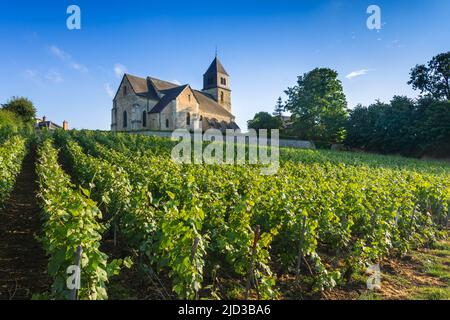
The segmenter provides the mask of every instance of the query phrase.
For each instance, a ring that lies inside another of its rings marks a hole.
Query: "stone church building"
[[[124,75],[118,90],[113,100],[111,131],[171,131],[177,129],[203,129],[215,128],[223,131],[227,129],[238,129],[232,111],[230,77],[217,57],[213,61],[203,77],[203,87],[201,91],[193,89],[188,84],[180,85],[150,77],[142,78],[128,74]]]

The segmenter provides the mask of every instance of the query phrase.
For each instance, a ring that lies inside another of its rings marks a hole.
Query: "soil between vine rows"
[[[31,148],[23,163],[22,169],[17,178],[15,187],[6,203],[4,208],[0,208],[0,300],[32,299],[32,294],[43,293],[49,290],[51,281],[47,274],[47,259],[41,245],[35,237],[41,233],[40,208],[37,202],[36,194],[38,187],[35,169],[36,153],[35,148]]]

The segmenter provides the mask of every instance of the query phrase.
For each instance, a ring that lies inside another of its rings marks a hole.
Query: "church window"
[[[123,95],[126,96],[127,94],[127,86],[124,86],[123,89]]]
[[[223,78],[221,78],[221,83],[222,85],[226,85],[226,78],[221,77]]]
[[[127,113],[125,110],[123,113],[123,128],[127,128],[127,121],[128,123],[127,118]]]
[[[166,128],[169,128],[169,119],[166,119]]]
[[[191,95],[189,93],[188,97],[188,101],[191,102]]]
[[[145,127],[147,126],[147,114],[144,110],[142,117],[142,126]]]
[[[225,93],[221,92],[221,99],[220,97],[221,102],[224,102],[224,94]]]
[[[186,123],[189,127],[191,123],[191,117],[190,113],[187,113],[186,119]]]

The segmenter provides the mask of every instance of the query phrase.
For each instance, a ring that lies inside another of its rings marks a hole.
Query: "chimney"
[[[63,125],[63,129],[64,131],[68,131],[69,129],[68,122],[65,120],[64,119]]]

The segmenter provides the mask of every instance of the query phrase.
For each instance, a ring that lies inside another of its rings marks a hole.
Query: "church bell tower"
[[[203,92],[208,94],[212,96],[218,103],[231,113],[231,96],[230,81],[230,77],[224,68],[217,56],[215,58],[203,76]]]

